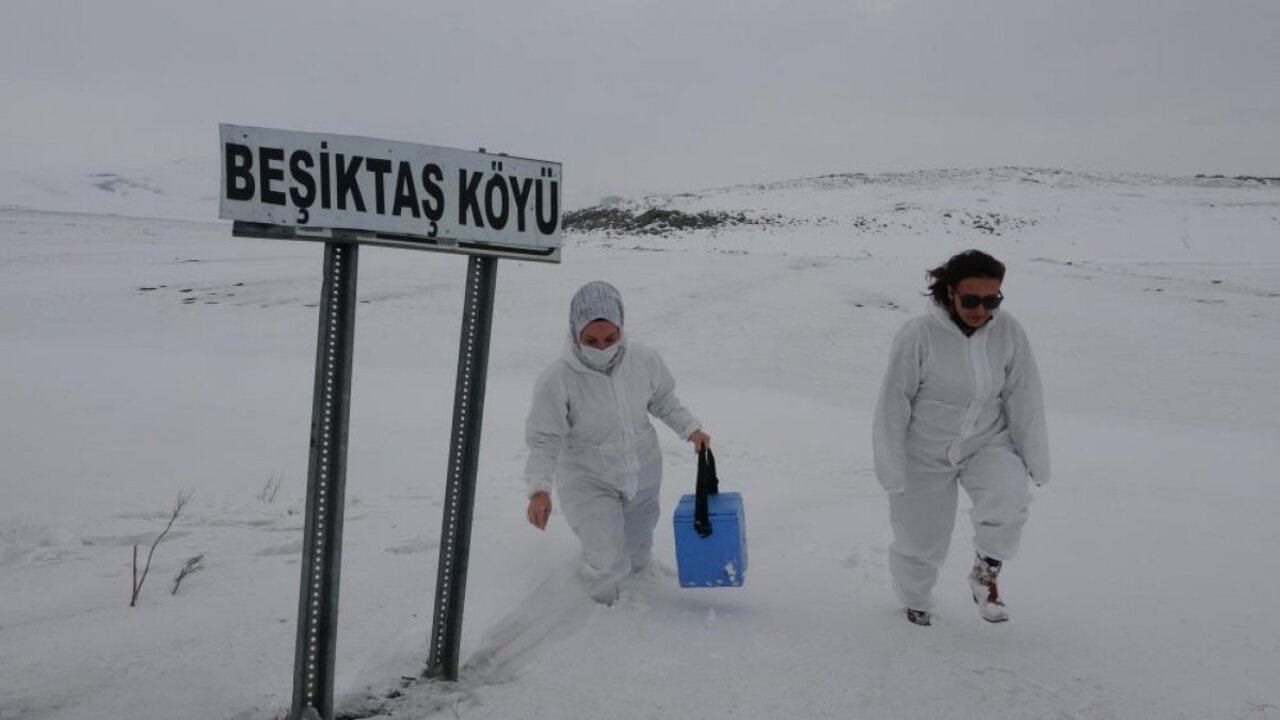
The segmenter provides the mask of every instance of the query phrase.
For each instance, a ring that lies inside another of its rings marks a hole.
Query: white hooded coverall
[[[1039,486],[1049,482],[1049,452],[1041,384],[1031,348],[1021,324],[1001,309],[971,336],[966,336],[943,307],[931,302],[928,313],[908,321],[894,338],[889,365],[879,396],[873,426],[873,441],[877,478],[889,493],[893,542],[890,549],[890,568],[896,593],[907,608],[932,611],[931,592],[947,554],[955,520],[959,485],[970,495],[975,550],[981,555],[1000,561],[1010,560],[1016,553],[1031,498],[1027,475]]]
[[[662,474],[662,458],[656,432],[647,415],[655,415],[685,440],[701,427],[700,422],[678,400],[672,375],[657,352],[641,344],[624,340],[621,355],[607,374],[585,365],[575,350],[576,341],[571,335],[561,357],[542,372],[536,383],[532,406],[525,429],[529,453],[524,474],[529,495],[556,487],[559,504],[570,527],[580,539],[583,552],[582,574],[589,593],[598,599],[609,598],[619,578],[650,563],[653,533],[659,517],[658,495]]]

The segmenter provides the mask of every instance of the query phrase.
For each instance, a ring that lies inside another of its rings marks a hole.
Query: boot
[[[993,623],[1003,622],[1009,619],[1008,610],[999,596],[997,579],[1003,563],[985,558],[979,554],[975,559],[975,564],[968,578],[973,597],[983,619]]]
[[[931,626],[931,614],[927,611],[917,610],[910,608],[905,608],[906,617],[910,623],[922,626]]]
[[[617,581],[605,581],[603,582],[598,582],[588,589],[589,596],[596,602],[602,605],[611,606],[619,599],[620,593],[619,585]]]
[[[664,562],[645,555],[643,558],[632,558],[631,577],[646,579],[656,579],[676,577],[677,573],[676,569]]]

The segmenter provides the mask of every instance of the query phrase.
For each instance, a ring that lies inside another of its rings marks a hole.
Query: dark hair
[[[974,249],[970,249],[953,256],[946,263],[927,272],[927,277],[931,280],[927,293],[932,296],[935,302],[944,307],[949,307],[950,301],[947,290],[968,278],[991,278],[1002,281],[1005,274],[1005,265],[985,252]]]

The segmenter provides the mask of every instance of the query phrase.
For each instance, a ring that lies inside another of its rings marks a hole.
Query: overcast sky
[[[589,204],[604,195],[678,191],[837,172],[1013,165],[1168,173],[1280,174],[1280,0],[765,0],[392,1],[2,0],[0,15],[0,164],[19,171],[64,173],[143,168],[182,157],[202,157],[216,173],[218,122],[371,136],[562,161],[571,205]]]

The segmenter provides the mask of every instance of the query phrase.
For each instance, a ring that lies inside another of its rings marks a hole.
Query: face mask
[[[595,370],[602,371],[609,367],[616,357],[621,347],[621,343],[617,343],[605,349],[599,349],[583,345],[579,345],[579,354],[584,363]]]

